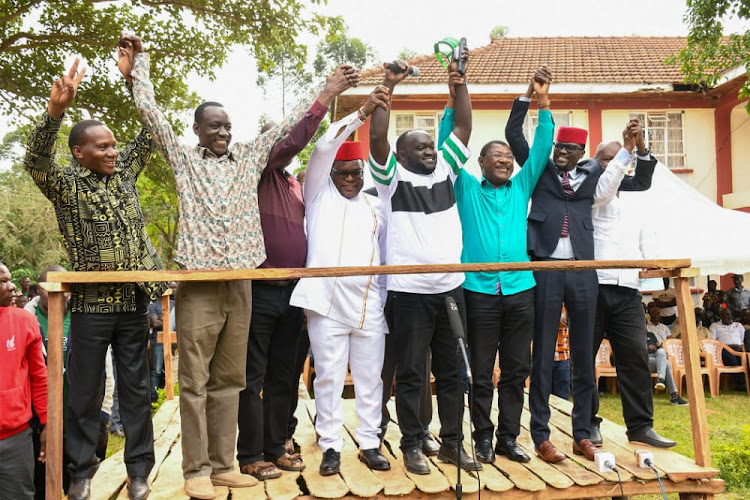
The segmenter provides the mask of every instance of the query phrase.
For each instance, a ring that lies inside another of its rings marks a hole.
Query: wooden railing
[[[49,272],[43,287],[49,292],[48,305],[49,316],[48,337],[48,398],[46,499],[59,500],[62,489],[63,373],[62,353],[64,294],[74,283],[105,283],[175,281],[283,280],[310,277],[334,277],[379,274],[411,274],[488,271],[549,271],[627,268],[642,269],[641,277],[673,277],[679,315],[683,331],[682,340],[685,359],[695,461],[700,466],[710,466],[710,454],[704,394],[700,372],[699,350],[693,305],[688,278],[699,275],[698,269],[690,268],[690,259],[665,259],[658,260],[586,261],[541,261],[514,263],[496,263],[325,268],[231,270],[223,271],[134,271],[112,272]],[[168,354],[171,366],[171,334],[165,343],[165,362]],[[164,332],[170,332],[168,303],[164,315]]]

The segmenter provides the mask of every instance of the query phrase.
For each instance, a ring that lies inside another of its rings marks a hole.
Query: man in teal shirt
[[[530,369],[530,345],[534,329],[534,293],[535,281],[530,271],[520,272],[488,272],[466,273],[464,288],[467,311],[468,341],[474,378],[472,412],[477,459],[486,463],[493,463],[496,451],[517,462],[529,462],[529,457],[516,441],[520,428],[524,384]],[[527,217],[529,200],[551,154],[554,126],[547,95],[551,76],[548,69],[542,68],[535,73],[526,96],[536,92],[539,110],[535,139],[528,159],[519,173],[513,179],[514,158],[508,145],[504,141],[492,140],[482,148],[478,161],[483,175],[481,181],[464,169],[460,170],[454,189],[463,229],[463,250],[461,259],[462,263],[507,262],[527,262]],[[492,447],[493,424],[490,418],[493,390],[492,377],[497,352],[501,376],[498,386],[499,410],[496,448]],[[450,117],[448,113],[441,125],[441,134]]]

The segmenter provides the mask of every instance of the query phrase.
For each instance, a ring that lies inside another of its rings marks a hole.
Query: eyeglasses
[[[493,159],[494,160],[505,159],[510,160],[514,160],[514,155],[511,153],[494,153],[490,154],[484,155],[484,157]]]
[[[364,169],[349,170],[343,171],[345,170],[339,170],[333,167],[331,169],[332,174],[338,178],[345,179],[350,176],[354,179],[359,179],[363,178],[364,173]]]
[[[583,150],[584,148],[578,144],[568,143],[557,142],[553,145],[555,149],[560,150],[564,149],[569,152],[574,152],[579,149]]]

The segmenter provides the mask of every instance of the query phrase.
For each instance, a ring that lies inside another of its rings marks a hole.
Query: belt
[[[285,287],[295,285],[300,279],[291,279],[289,280],[258,280],[255,284],[259,284],[271,286],[276,287]]]

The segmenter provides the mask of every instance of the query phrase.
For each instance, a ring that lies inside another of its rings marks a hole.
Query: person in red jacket
[[[31,429],[28,424],[32,416],[32,405],[42,425],[46,427],[47,413],[47,372],[42,351],[42,338],[36,318],[27,311],[11,306],[15,290],[11,275],[7,267],[0,262],[0,458],[0,499],[28,500],[34,499],[34,461]],[[46,462],[46,428],[40,435],[41,446],[38,461]]]

